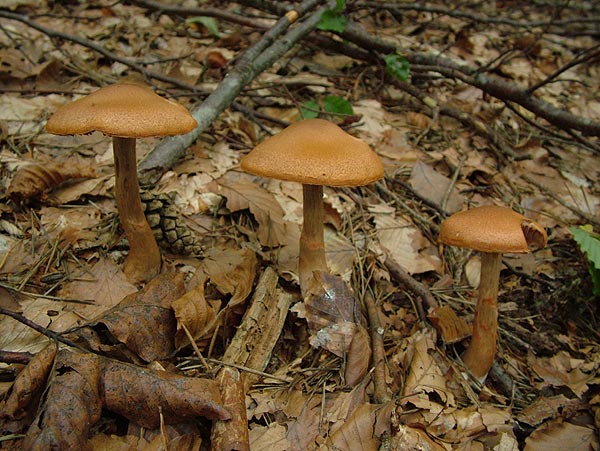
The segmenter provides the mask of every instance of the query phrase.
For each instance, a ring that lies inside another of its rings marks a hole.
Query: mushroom
[[[300,238],[300,245],[298,273],[302,295],[308,294],[314,271],[327,271],[324,247],[324,224],[323,185],[334,186],[359,186],[368,184],[382,178],[384,174],[383,166],[378,156],[365,142],[348,134],[335,124],[323,119],[306,119],[293,124],[259,144],[241,160],[241,169],[259,176],[299,182],[303,184],[303,226]]]
[[[507,253],[528,253],[531,248],[543,248],[547,242],[547,235],[542,226],[507,207],[493,206],[482,206],[456,213],[445,220],[440,227],[439,241],[444,244],[475,250],[481,252],[481,274],[477,304],[475,310],[471,342],[462,357],[463,362],[468,369],[478,380],[483,381],[493,364],[496,355],[498,320],[498,307],[497,302],[499,279],[502,263],[502,254]]]
[[[136,138],[175,135],[187,133],[197,127],[197,122],[183,106],[159,96],[147,87],[135,84],[123,83],[101,88],[85,97],[61,107],[51,116],[46,125],[46,130],[51,133],[61,135],[85,134],[98,131],[112,137],[115,166],[115,196],[121,225],[129,243],[130,250],[124,266],[124,271],[130,280],[137,282],[148,281],[160,272],[161,262],[161,255],[152,231],[145,218],[140,198],[136,166]]]

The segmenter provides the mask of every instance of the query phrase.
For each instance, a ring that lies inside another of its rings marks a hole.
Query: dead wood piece
[[[257,285],[251,304],[244,317],[234,337],[228,347],[222,359],[224,363],[244,366],[254,370],[263,371],[270,360],[273,349],[281,333],[293,297],[277,288],[278,276],[272,268],[268,267],[262,275]],[[248,373],[244,375],[246,389],[258,380],[259,375]]]
[[[222,367],[217,376],[217,380],[220,386],[223,401],[223,405],[231,414],[231,420],[219,420],[214,422],[211,434],[211,451],[250,451],[245,399],[244,380],[237,369],[229,367]]]

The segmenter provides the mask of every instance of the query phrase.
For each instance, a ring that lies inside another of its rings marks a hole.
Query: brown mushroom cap
[[[128,138],[135,138],[184,134],[194,129],[198,124],[185,107],[175,102],[166,99],[157,95],[149,87],[133,84],[123,83],[103,87],[84,97],[61,107],[51,116],[46,125],[46,130],[51,133],[61,135],[84,134],[99,131],[107,135]]]
[[[445,220],[441,225],[439,239],[440,243],[491,253],[528,253],[531,245],[542,249],[547,243],[547,235],[544,229],[538,224],[507,207],[493,206],[482,206],[454,214]]]
[[[348,134],[335,124],[322,119],[308,119],[294,123],[279,133],[263,141],[241,160],[241,168],[245,171],[261,176],[315,185],[342,186],[361,186],[382,178],[384,174],[383,166],[378,156],[365,142]]]

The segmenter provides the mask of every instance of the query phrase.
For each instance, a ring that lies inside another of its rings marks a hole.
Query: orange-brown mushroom
[[[148,281],[159,273],[161,265],[161,255],[152,231],[145,218],[140,198],[136,159],[136,138],[184,134],[191,131],[197,126],[197,122],[183,106],[159,96],[147,87],[135,84],[123,83],[101,88],[85,97],[61,107],[51,116],[46,125],[46,130],[51,133],[61,135],[85,134],[98,131],[112,137],[115,166],[115,195],[121,225],[129,242],[130,250],[124,266],[124,273],[134,282]]]
[[[384,174],[383,166],[378,156],[365,142],[348,134],[335,124],[323,119],[309,119],[295,123],[261,143],[241,160],[241,169],[259,176],[299,182],[303,184],[303,225],[300,241],[300,249],[298,274],[302,293],[307,294],[314,271],[327,271],[324,248],[324,229],[323,186],[359,186],[368,184],[382,178]]]
[[[439,241],[445,244],[481,251],[481,273],[477,305],[476,303],[471,342],[462,357],[463,362],[473,375],[481,381],[485,379],[494,362],[497,344],[498,314],[497,296],[503,253],[528,253],[531,248],[543,248],[547,242],[547,234],[539,224],[523,216],[509,208],[497,206],[483,206],[456,213],[445,220],[440,227]]]

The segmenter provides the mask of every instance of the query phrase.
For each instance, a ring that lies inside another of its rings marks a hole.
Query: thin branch
[[[386,269],[389,271],[390,275],[397,283],[401,283],[418,296],[425,305],[427,309],[432,309],[438,307],[438,303],[437,302],[427,287],[415,279],[390,257],[386,254],[385,263]],[[426,316],[422,313],[420,313],[421,320],[425,320]]]
[[[11,317],[12,318],[28,327],[49,338],[60,342],[69,346],[74,347],[83,351],[88,352],[90,351],[84,348],[76,343],[68,339],[64,338],[61,334],[39,325],[27,318],[20,314],[4,308],[0,306],[0,314]]]
[[[412,64],[419,64],[423,66],[428,66],[429,70],[437,72],[447,77],[456,78],[485,92],[503,101],[516,103],[561,129],[574,129],[584,134],[600,137],[600,123],[590,119],[576,116],[545,101],[529,93],[527,89],[523,89],[514,83],[510,82],[495,75],[479,73],[477,68],[471,66],[464,62],[458,62],[437,54],[425,53],[411,53],[406,55],[407,60]]]
[[[129,0],[126,2],[148,9],[152,9],[169,15],[186,16],[202,16],[219,18],[225,21],[254,28],[263,29],[268,29],[269,26],[266,22],[232,13],[223,9],[210,7],[199,7],[177,6],[149,0]]]
[[[487,15],[472,11],[449,8],[421,3],[390,3],[368,2],[361,2],[357,7],[364,6],[388,10],[400,15],[400,11],[417,11],[443,15],[460,18],[483,24],[487,23],[507,25],[516,28],[529,29],[543,27],[551,27],[552,33],[563,32],[565,27],[569,25],[580,24],[591,25],[590,34],[596,34],[600,25],[600,17],[589,17],[564,20],[551,20],[529,21],[515,20],[500,16],[495,16]]]

